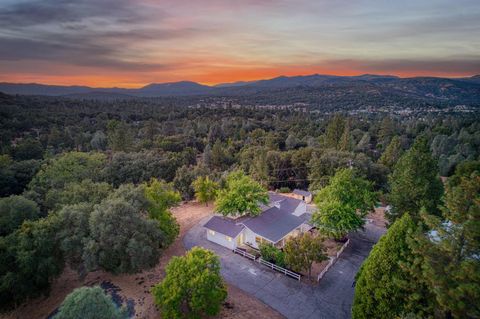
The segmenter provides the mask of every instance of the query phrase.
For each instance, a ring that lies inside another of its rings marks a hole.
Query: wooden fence
[[[336,256],[332,257],[330,257],[330,259],[327,265],[318,276],[316,281],[320,281],[327,272],[333,265],[339,257],[343,252],[344,250],[348,245],[350,241],[350,239],[349,238],[336,254]]]
[[[301,277],[301,275],[292,271],[289,270],[282,267],[280,267],[263,259],[260,257],[258,260],[259,263],[264,265],[267,266],[273,270],[275,270],[293,278],[294,278],[300,281]]]
[[[232,251],[235,251],[233,252],[241,255],[254,261],[255,261],[256,257],[253,255],[241,249],[236,248]]]

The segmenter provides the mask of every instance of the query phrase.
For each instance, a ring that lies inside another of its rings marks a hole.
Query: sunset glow
[[[480,73],[480,2],[468,0],[454,1],[404,1],[400,2],[365,0],[361,1],[267,0],[226,1],[218,0],[193,1],[115,0],[2,0],[0,4],[0,82],[35,82],[47,84],[136,87],[150,83],[188,80],[206,84],[264,79],[284,75],[326,74],[355,75],[367,73],[392,74],[404,77],[429,75],[434,76],[468,76]]]

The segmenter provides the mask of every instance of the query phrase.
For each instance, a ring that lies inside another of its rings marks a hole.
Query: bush
[[[281,193],[290,193],[291,191],[289,187],[282,187],[278,189],[278,192]]]
[[[110,297],[103,292],[102,288],[98,287],[83,287],[76,289],[66,297],[59,309],[59,311],[54,317],[54,319],[97,319],[105,318],[118,319],[127,317],[122,311],[118,309]]]
[[[260,252],[262,259],[275,264],[281,267],[285,267],[285,257],[284,252],[279,249],[271,244],[265,243],[261,243],[259,246]]]

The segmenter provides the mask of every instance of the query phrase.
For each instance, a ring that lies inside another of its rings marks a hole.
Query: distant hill
[[[67,86],[47,85],[31,83],[27,84],[0,83],[0,91],[9,94],[32,95],[63,96],[80,99],[126,99],[137,97],[184,96],[205,95],[214,95],[245,96],[255,94],[266,96],[288,91],[293,97],[305,94],[313,95],[315,91],[323,95],[329,92],[334,96],[336,95],[344,97],[347,95],[367,93],[374,96],[396,96],[411,99],[419,99],[427,101],[449,101],[453,103],[471,103],[480,104],[480,76],[453,79],[433,77],[424,77],[402,78],[390,75],[379,75],[367,74],[356,76],[341,76],[313,74],[304,76],[282,76],[271,79],[247,82],[226,83],[213,86],[204,85],[194,82],[186,81],[167,83],[153,83],[140,88],[133,89],[121,88],[95,88],[84,86]]]

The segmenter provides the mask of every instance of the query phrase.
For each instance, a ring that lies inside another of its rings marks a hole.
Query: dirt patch
[[[117,294],[125,300],[133,300],[135,307],[135,314],[133,318],[159,318],[160,314],[153,303],[153,299],[150,293],[150,288],[161,280],[164,276],[164,269],[171,257],[184,255],[185,251],[182,240],[185,233],[203,218],[211,214],[213,208],[193,202],[189,202],[172,209],[172,211],[180,225],[180,234],[176,241],[164,252],[157,266],[152,269],[135,274],[127,275],[114,275],[101,271],[89,273],[83,281],[79,279],[77,273],[70,268],[66,268],[62,275],[54,281],[49,296],[30,300],[8,314],[0,315],[0,318],[11,319],[35,318],[44,319],[55,310],[73,289],[83,286],[99,285],[104,282],[109,282],[118,287]],[[283,318],[280,314],[257,299],[232,286],[228,286],[228,298],[218,318]]]
[[[372,222],[375,226],[386,228],[388,224],[388,222],[385,216],[386,207],[384,206],[379,206],[381,207],[376,207],[375,210],[367,215],[367,219]]]

